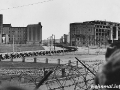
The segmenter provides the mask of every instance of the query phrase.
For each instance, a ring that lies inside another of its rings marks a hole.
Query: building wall
[[[113,22],[101,21],[86,21],[88,22],[78,23],[71,23],[70,26],[70,44],[74,46],[77,45],[75,46],[80,46],[95,45],[107,45],[109,40],[113,41],[115,40],[119,40],[120,38],[120,24],[118,23]]]
[[[37,23],[39,24],[35,24],[29,25],[27,27],[27,43],[30,44],[37,44],[41,43],[42,39],[42,27],[41,23]]]
[[[11,27],[3,27],[3,34],[9,34],[10,28]]]
[[[10,31],[11,25],[8,26],[5,26],[3,25],[3,31],[2,34],[5,34],[5,42],[4,42],[5,44],[8,44],[9,43],[9,31]],[[2,43],[3,43],[3,42]]]
[[[95,21],[94,27],[95,25],[95,37],[96,35],[95,40],[95,44],[98,45],[107,45],[108,43],[108,39],[109,41],[111,37],[110,34],[111,30],[110,26],[106,23],[99,23],[101,22],[97,23]]]
[[[94,37],[95,39],[94,32],[94,25],[90,24],[77,23],[74,23],[70,24],[70,44],[73,46],[84,46],[82,45],[87,46],[89,44],[90,45],[94,45]]]
[[[70,33],[68,33],[67,37],[67,41],[69,45],[70,43]]]
[[[120,31],[119,26],[120,28],[120,24],[119,23],[104,21],[92,21],[90,22],[94,24],[96,33],[95,32],[96,36],[96,44],[99,45],[104,45],[108,44],[108,41],[113,41],[111,42],[118,41],[119,36],[118,33]]]
[[[0,14],[0,43],[2,43],[2,34],[3,22],[3,16],[4,15]]]
[[[26,44],[27,38],[27,32],[26,34],[27,28],[25,27],[11,27],[9,33],[9,43],[13,43],[13,39],[14,37],[14,43],[17,44]],[[13,35],[14,35],[15,36],[13,36]]]
[[[3,23],[3,16],[4,15],[0,14],[0,33],[2,33]]]
[[[3,41],[2,43],[4,36],[5,38],[4,44],[5,42],[5,44],[10,43],[10,44],[13,43],[13,36],[14,38],[14,43],[17,44],[22,44],[31,43],[29,44],[33,43],[31,44],[35,43],[38,44],[42,43],[42,26],[40,22],[37,24],[28,25],[27,27],[12,27],[11,24],[3,24],[3,16],[4,15],[0,14],[0,44],[3,43]]]

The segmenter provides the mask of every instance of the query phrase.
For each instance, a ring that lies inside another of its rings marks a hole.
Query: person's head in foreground
[[[100,88],[100,90],[120,90],[120,44],[116,43],[117,44],[113,44],[113,46],[107,49],[106,55],[105,55],[107,63],[106,61],[106,63],[102,68],[101,72],[99,72],[96,76],[95,80],[95,84],[99,86],[104,86],[104,88]]]

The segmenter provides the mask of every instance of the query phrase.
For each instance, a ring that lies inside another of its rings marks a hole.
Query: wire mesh
[[[0,71],[0,79],[1,83],[4,82],[8,82],[17,81],[21,86],[28,85],[33,88],[35,88],[35,87],[38,83],[46,74],[47,73],[51,70],[54,72],[49,76],[49,78],[39,87],[43,90],[90,90],[91,86],[94,82],[94,75],[81,64],[76,61],[72,62],[71,61],[68,63],[49,68],[1,68]],[[103,63],[105,61],[99,60],[95,60],[85,61],[81,60],[82,64],[83,62],[86,67],[87,67],[95,74],[96,74]]]

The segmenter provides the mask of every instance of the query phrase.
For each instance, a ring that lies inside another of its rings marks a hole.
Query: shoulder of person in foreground
[[[120,43],[115,43],[111,45],[109,46],[111,47],[108,47],[105,55],[106,63],[107,64],[103,65],[103,68],[102,66],[100,73],[99,71],[97,75],[96,73],[95,80],[95,85],[120,85]],[[105,89],[101,89],[104,90],[110,90],[107,88]],[[119,90],[117,88],[113,90]]]

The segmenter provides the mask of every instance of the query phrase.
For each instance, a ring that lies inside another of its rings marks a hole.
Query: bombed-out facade
[[[105,21],[101,21],[95,20],[97,21],[88,21],[81,23],[71,23],[70,26],[70,45],[75,46],[86,46],[101,45],[108,45],[106,44],[111,43],[115,41],[119,41],[120,39],[120,23],[111,22]]]

